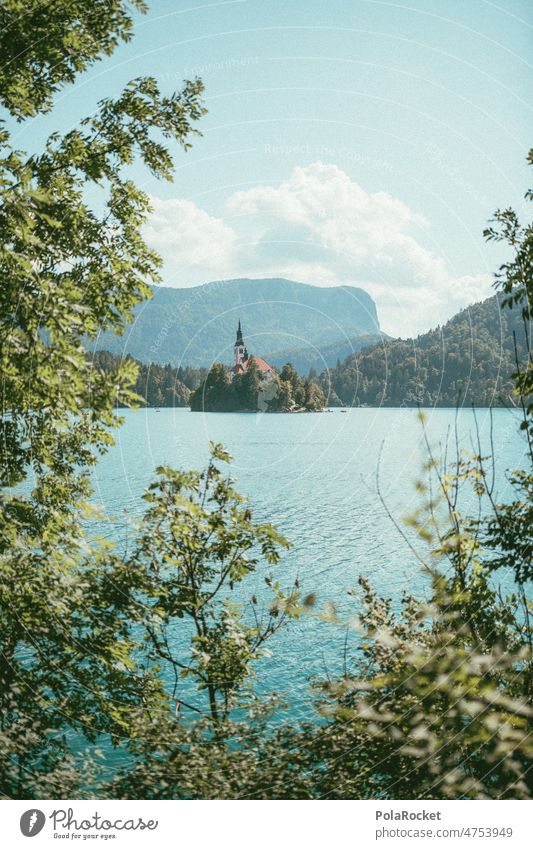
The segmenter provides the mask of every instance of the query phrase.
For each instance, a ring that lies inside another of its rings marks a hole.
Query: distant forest
[[[320,384],[328,406],[454,406],[458,405],[501,406],[508,404],[513,384],[510,376],[516,369],[516,355],[523,362],[526,358],[523,322],[519,310],[501,310],[499,298],[495,296],[460,312],[444,325],[412,339],[385,340],[348,357],[334,367],[319,374],[312,368],[305,377],[314,385]],[[139,367],[135,390],[149,407],[186,407],[190,405],[192,393],[204,384],[209,370],[205,368],[138,363]],[[90,355],[93,364],[104,371],[111,371],[122,359],[106,351],[97,351]],[[515,353],[515,335],[519,342]]]
[[[444,325],[412,339],[388,340],[358,352],[319,376],[319,380],[330,406],[440,406],[472,405],[481,406],[504,406],[509,403],[513,385],[510,375],[516,371],[516,355],[521,363],[527,359],[523,319],[520,310],[500,310],[501,297],[495,296],[459,312]],[[515,355],[515,334],[518,341]]]
[[[106,351],[97,351],[90,354],[90,360],[95,368],[108,372],[114,370],[125,359],[137,363],[139,370],[134,389],[137,395],[143,399],[143,405],[150,407],[188,407],[191,394],[204,380],[208,372],[208,368],[196,368],[188,366],[175,368],[170,365],[146,364],[138,361],[128,355],[123,358]]]

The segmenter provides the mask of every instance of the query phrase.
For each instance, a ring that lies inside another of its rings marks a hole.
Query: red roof
[[[248,359],[245,363],[245,367],[252,359],[256,366],[259,371],[267,371],[272,370],[272,366],[269,365],[263,358],[254,356]]]
[[[255,356],[251,356],[246,360],[244,360],[242,364],[237,365],[233,367],[233,372],[237,374],[238,373],[243,373],[247,368],[249,363],[253,360],[256,367],[259,372],[266,372],[272,370],[272,366],[267,363],[263,358]]]

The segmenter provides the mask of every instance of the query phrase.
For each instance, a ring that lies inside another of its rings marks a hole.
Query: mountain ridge
[[[153,290],[153,297],[136,308],[133,321],[121,337],[105,331],[89,346],[94,350],[108,350],[115,354],[128,354],[144,362],[202,367],[215,361],[232,362],[236,323],[241,320],[249,352],[268,357],[279,351],[327,346],[337,342],[380,333],[376,305],[368,293],[356,286],[320,287],[283,278],[238,278],[230,280],[213,281],[186,289],[158,287]]]

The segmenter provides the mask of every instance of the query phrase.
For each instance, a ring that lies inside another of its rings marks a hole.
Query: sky
[[[180,87],[183,78],[203,77],[208,111],[189,153],[175,148],[176,174],[173,184],[157,182],[138,164],[132,170],[137,183],[152,197],[153,212],[145,228],[146,239],[163,256],[163,284],[184,287],[225,278],[282,276],[319,286],[352,285],[364,287],[375,299],[382,329],[394,336],[409,336],[439,325],[461,308],[492,294],[492,274],[505,256],[502,246],[487,245],[481,233],[495,208],[510,205],[524,212],[523,196],[531,181],[525,159],[533,141],[532,105],[533,5],[529,0],[407,0],[406,4],[373,0],[231,0],[207,3],[196,0],[149,0],[149,14],[135,17],[134,40],[80,76],[75,84],[58,95],[52,112],[16,127],[16,144],[32,150],[53,130],[68,131],[104,97],[115,96],[134,76],[154,75],[165,93]]]

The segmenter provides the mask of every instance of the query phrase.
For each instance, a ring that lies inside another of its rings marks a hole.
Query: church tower
[[[238,327],[237,331],[236,340],[234,347],[234,360],[235,366],[242,366],[243,362],[247,357],[246,347],[245,349],[244,343],[240,320],[239,321]]]

